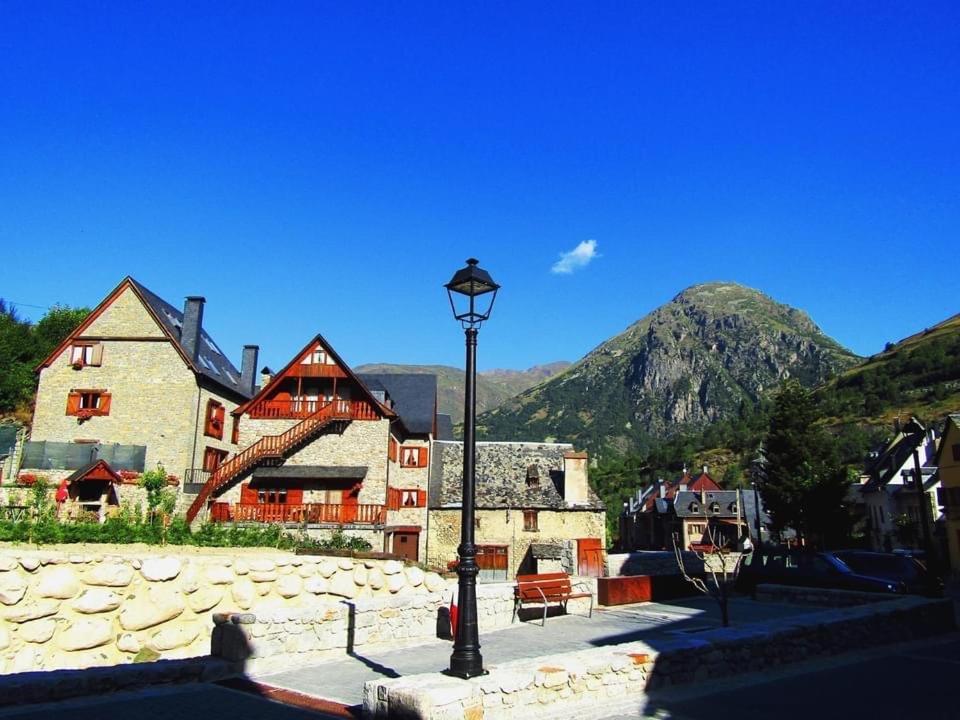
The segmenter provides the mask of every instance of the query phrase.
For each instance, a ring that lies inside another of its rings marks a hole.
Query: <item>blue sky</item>
[[[35,320],[49,304],[94,305],[128,273],[177,306],[191,293],[206,296],[205,325],[236,363],[243,343],[260,343],[263,363],[280,366],[316,332],[322,332],[351,364],[379,361],[462,365],[462,334],[450,315],[442,284],[472,255],[503,285],[493,317],[480,334],[479,366],[520,368],[557,359],[577,359],[689,285],[712,280],[738,281],[807,311],[828,334],[863,355],[957,312],[960,212],[960,3],[950,2],[563,3],[348,3],[2,2],[0,9],[0,294]]]

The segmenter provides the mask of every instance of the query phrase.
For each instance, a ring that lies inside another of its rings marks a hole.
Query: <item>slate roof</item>
[[[201,326],[200,346],[197,358],[194,362],[196,371],[218,384],[246,398],[251,397],[240,388],[240,373],[220,349],[205,329]],[[180,341],[183,317],[182,311],[165,301],[133,278],[129,279],[165,327],[183,354],[189,356]]]
[[[368,466],[319,466],[315,465],[303,466],[284,465],[277,467],[257,467],[253,472],[253,479],[350,479],[361,480],[365,478],[368,470]]]
[[[402,374],[378,374],[358,373],[357,377],[373,392],[384,388],[393,405],[393,409],[399,416],[405,428],[412,434],[429,434],[433,431],[437,392],[437,379],[435,375],[410,373]]]
[[[562,497],[563,467],[563,453],[573,451],[573,445],[562,443],[479,442],[476,447],[476,508],[482,509],[522,508],[529,509],[570,509]],[[429,507],[460,507],[462,500],[463,443],[459,442],[434,442],[429,491]],[[578,508],[602,510],[604,506],[592,489],[588,489],[588,502]],[[537,466],[540,481],[534,486],[527,486],[527,474],[529,466]]]
[[[452,418],[449,414],[445,414],[437,413],[437,433],[436,440],[453,441],[454,439],[453,423]]]
[[[868,481],[860,486],[861,492],[870,492],[879,489],[894,480],[901,469],[910,458],[914,449],[926,442],[925,436],[918,439],[916,436],[900,433],[881,451],[878,457],[869,463],[866,472],[870,477]]]
[[[704,496],[696,492],[678,492],[674,500],[674,509],[678,517],[709,518],[735,518],[737,514],[737,491],[718,491],[706,492]],[[718,507],[716,513],[711,509],[714,505]]]

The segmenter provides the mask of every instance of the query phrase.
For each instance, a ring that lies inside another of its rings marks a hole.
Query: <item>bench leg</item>
[[[541,625],[544,627],[547,614],[548,606],[545,602],[543,608],[543,616]]]
[[[513,609],[513,613],[511,623],[512,624],[516,621],[518,613],[518,607],[519,603],[516,599],[514,605]]]

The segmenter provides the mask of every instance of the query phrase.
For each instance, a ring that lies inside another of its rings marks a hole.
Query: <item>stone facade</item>
[[[567,550],[557,567],[549,567],[549,563],[539,562],[536,571],[545,572],[560,570],[577,575],[575,540],[585,538],[604,538],[605,520],[603,511],[549,510],[537,510],[537,531],[525,530],[524,509],[507,508],[493,510],[481,509],[476,511],[475,543],[481,546],[507,546],[507,579],[512,579],[526,562],[532,573],[530,547],[534,544],[557,545]],[[457,509],[431,509],[430,518],[427,564],[432,567],[443,568],[456,559],[460,540],[461,512]]]
[[[211,389],[211,383],[199,383],[197,375],[187,364],[173,343],[128,284],[75,339],[79,341],[99,342],[102,347],[102,360],[100,366],[88,365],[76,370],[71,364],[70,344],[41,371],[31,441],[94,441],[146,447],[145,470],[162,465],[168,473],[183,478],[187,468],[202,468],[204,448],[209,447],[231,452],[237,447],[231,443],[230,428],[225,426],[222,439],[204,435],[207,401],[213,399],[223,405],[227,414],[236,407],[235,399]],[[110,414],[79,420],[76,416],[66,414],[68,394],[79,389],[101,389],[111,394]],[[68,474],[70,470],[22,468],[26,471],[42,473],[55,483]]]
[[[231,550],[227,553],[168,555],[99,546],[93,555],[89,550],[35,551],[13,548],[0,550],[0,673],[87,667],[125,663],[136,659],[185,658],[209,653],[212,613],[243,611],[266,616],[298,610],[314,614],[317,607],[338,602],[435,595],[449,600],[444,578],[398,562]]]

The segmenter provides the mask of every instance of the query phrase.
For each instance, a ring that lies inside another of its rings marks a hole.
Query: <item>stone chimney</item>
[[[197,359],[199,352],[203,313],[205,298],[200,296],[188,296],[184,306],[180,342],[192,362]]]
[[[588,491],[588,454],[584,452],[568,452],[563,455],[564,489],[564,500],[568,506],[586,504],[589,498]]]
[[[273,374],[272,370],[267,366],[264,366],[261,371],[260,380],[260,385],[261,389],[267,386],[270,382],[272,380]]]
[[[258,358],[259,347],[256,345],[245,345],[243,350],[241,366],[241,374],[239,386],[241,391],[248,396],[254,395],[255,377],[255,368]]]

